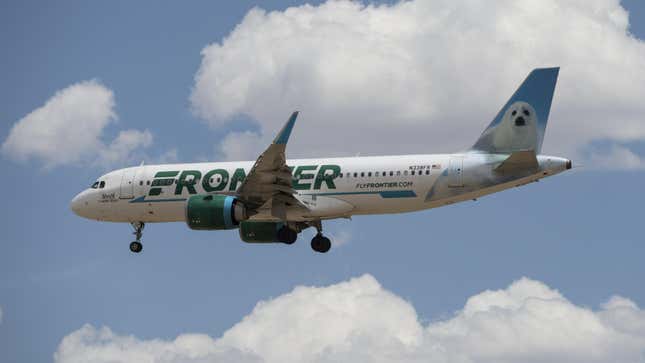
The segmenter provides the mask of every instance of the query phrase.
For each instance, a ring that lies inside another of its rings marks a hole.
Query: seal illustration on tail
[[[506,111],[501,122],[491,129],[492,141],[493,147],[500,150],[535,150],[537,143],[537,116],[533,107],[526,102],[519,101],[512,104]]]

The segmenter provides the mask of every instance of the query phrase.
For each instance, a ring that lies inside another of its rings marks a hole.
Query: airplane
[[[331,240],[323,235],[322,221],[362,215],[413,212],[470,200],[511,188],[521,186],[572,168],[570,159],[540,154],[559,70],[555,67],[534,69],[501,109],[473,146],[464,151],[450,154],[377,156],[286,160],[286,146],[295,124],[299,111],[294,112],[269,146],[255,161],[149,165],[143,165],[116,170],[101,176],[87,189],[75,196],[71,202],[71,210],[78,215],[92,220],[131,223],[136,240],[130,243],[130,250],[136,254],[142,251],[141,236],[147,223],[184,222],[193,230],[224,230],[237,229],[241,240],[250,243],[278,243],[293,244],[304,229],[312,227],[318,231],[311,241],[311,249],[324,254],[331,249]]]

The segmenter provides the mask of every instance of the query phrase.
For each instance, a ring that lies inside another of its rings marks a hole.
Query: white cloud
[[[138,148],[145,148],[151,145],[153,140],[152,134],[147,130],[142,131],[131,129],[129,130],[121,131],[115,139],[107,147],[100,151],[98,161],[103,164],[108,165],[113,165],[121,161],[127,160],[131,155],[132,151]]]
[[[326,287],[299,287],[274,299],[259,302],[251,313],[217,339],[201,334],[184,334],[171,341],[157,339],[143,340],[130,336],[117,335],[108,328],[99,329],[87,325],[65,337],[55,354],[56,362],[208,362],[231,361],[299,362],[602,362],[645,362],[645,311],[626,298],[614,296],[597,311],[573,304],[558,292],[538,281],[523,278],[500,290],[483,292],[468,299],[464,308],[447,319],[432,322],[424,326],[412,305],[400,297],[386,290],[370,274]]]
[[[346,229],[342,229],[331,233],[328,233],[329,236],[328,236],[331,240],[334,247],[340,247],[348,243],[352,240],[352,233]]]
[[[226,136],[219,145],[216,152],[221,156],[221,160],[228,160],[232,161],[241,160],[254,160],[265,150],[269,143],[264,142],[259,134],[249,131],[243,131],[241,132],[232,132],[226,135]]]
[[[178,156],[178,152],[176,148],[173,148],[163,153],[157,157],[153,159],[152,160],[153,163],[163,164],[170,163],[174,163],[178,162],[179,158]]]
[[[204,48],[190,99],[195,113],[217,128],[238,115],[248,115],[260,122],[262,144],[267,144],[293,109],[302,111],[289,153],[296,156],[449,151],[469,147],[502,105],[532,68],[557,65],[562,67],[544,148],[545,152],[577,156],[580,149],[594,140],[632,141],[645,139],[645,106],[640,95],[645,94],[645,43],[629,34],[628,14],[617,0],[582,0],[566,1],[500,0],[493,7],[489,1],[415,0],[388,5],[364,5],[358,2],[332,1],[316,6],[306,5],[270,12],[256,8],[251,10],[227,37]]]
[[[599,150],[595,151],[588,156],[588,160],[592,167],[600,169],[616,169],[637,170],[645,168],[645,159],[627,148],[628,147],[614,145],[608,150]]]
[[[101,164],[121,162],[128,159],[134,150],[149,146],[152,142],[152,136],[149,131],[127,130],[123,131],[107,146],[102,141],[103,131],[108,125],[116,121],[117,117],[113,92],[95,79],[76,83],[58,91],[41,107],[34,110],[14,124],[7,138],[2,145],[2,153],[20,162],[32,159],[40,160],[47,169],[56,166],[92,162]]]
[[[97,329],[90,325],[85,325],[80,329],[65,337],[54,356],[56,362],[74,363],[141,362],[196,362],[258,362],[257,358],[249,354],[232,349],[221,348],[217,346],[216,341],[204,334],[185,334],[178,337],[173,341],[166,341],[158,339],[146,340],[141,340],[131,336],[118,336],[108,328]]]

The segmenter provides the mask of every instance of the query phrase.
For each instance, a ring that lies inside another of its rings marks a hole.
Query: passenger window
[[[101,181],[99,187],[100,189],[101,187],[101,189],[105,187],[105,181]]]
[[[430,170],[426,170],[426,175],[429,175],[430,174]]]
[[[143,185],[143,181],[140,181],[139,184],[141,187]]]
[[[392,171],[390,171],[390,176],[393,176],[394,174],[394,172]]]
[[[372,172],[368,172],[368,177],[371,177],[372,176]]]
[[[148,179],[146,182],[146,185],[150,185],[150,181]]]
[[[397,171],[396,174],[398,176],[402,175],[401,174],[401,171]]]
[[[364,172],[361,172],[360,176],[361,174],[361,178],[362,177],[366,176],[364,174]]]
[[[406,176],[408,175],[408,171],[406,169],[404,172],[405,177]]]
[[[355,172],[353,175],[355,178],[358,176],[358,173]]]
[[[379,171],[375,172],[375,177],[379,177],[379,172],[377,172]]]
[[[411,172],[411,175],[415,175],[415,171],[413,169]]]

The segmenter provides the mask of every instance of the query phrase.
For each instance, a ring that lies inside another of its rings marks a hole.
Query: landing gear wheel
[[[140,240],[142,236],[142,231],[146,225],[142,222],[133,222],[131,224],[134,230],[133,235],[134,233],[136,240],[130,243],[130,250],[134,253],[138,253],[142,251],[142,245],[140,242]]]
[[[317,234],[311,241],[311,248],[315,251],[321,253],[325,253],[329,251],[331,247],[331,242],[329,238],[325,237],[321,234]]]
[[[278,230],[277,236],[279,241],[286,244],[292,244],[297,240],[298,234],[297,232],[285,225],[286,226],[284,226]]]
[[[142,244],[138,241],[134,241],[130,243],[130,250],[134,253],[138,253],[142,251]]]

